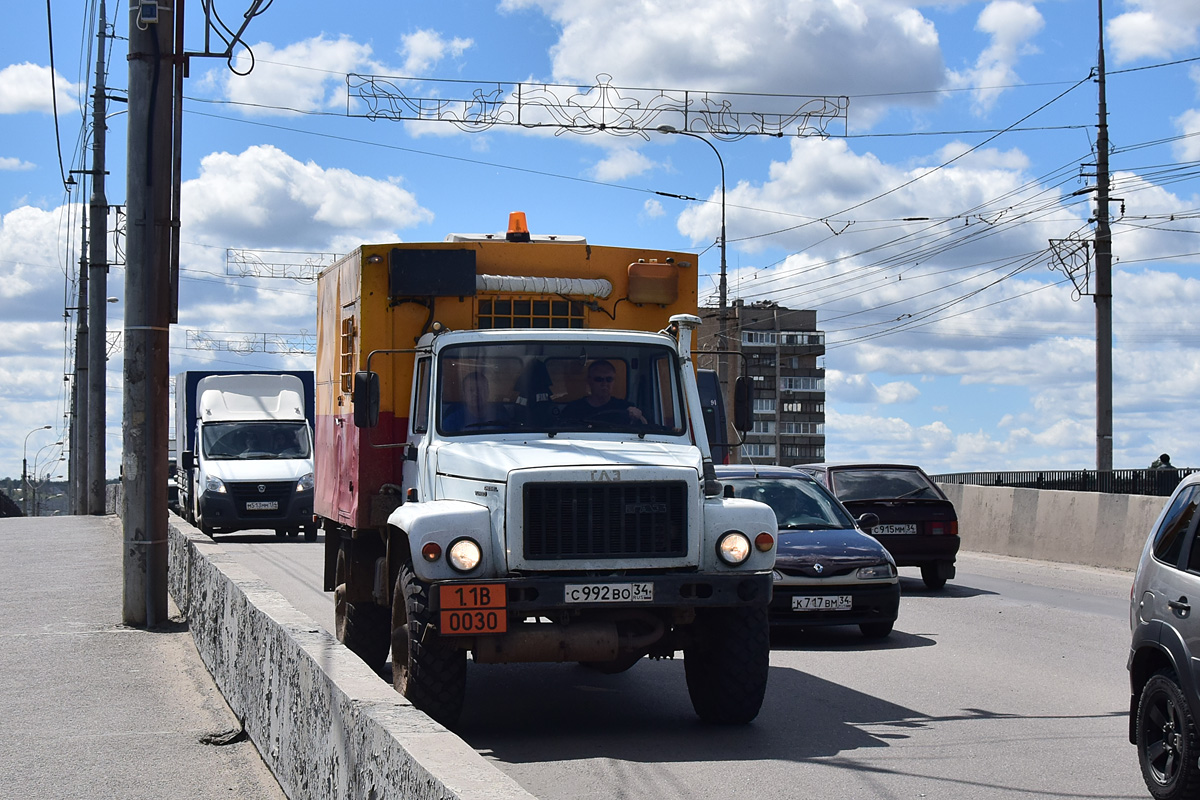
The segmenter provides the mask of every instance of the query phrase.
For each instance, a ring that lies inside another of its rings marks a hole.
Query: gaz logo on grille
[[[654,502],[648,502],[644,503],[629,503],[625,505],[625,514],[657,514],[666,513],[668,508],[666,503]]]

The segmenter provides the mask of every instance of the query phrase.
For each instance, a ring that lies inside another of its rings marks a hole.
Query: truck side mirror
[[[353,385],[352,400],[354,406],[353,413],[354,426],[361,428],[371,428],[376,426],[378,422],[380,399],[379,377],[377,373],[369,371],[360,371],[355,373]]]
[[[179,462],[182,470],[187,471],[194,469],[195,465],[193,452],[189,451],[182,451],[179,456]]]
[[[753,384],[747,377],[741,376],[736,379],[734,390],[734,428],[743,434],[753,428]]]

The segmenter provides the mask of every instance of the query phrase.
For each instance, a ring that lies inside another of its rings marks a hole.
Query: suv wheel
[[[1136,723],[1138,757],[1144,779],[1151,794],[1159,800],[1176,800],[1195,796],[1200,789],[1200,768],[1197,764],[1198,749],[1196,731],[1191,711],[1172,671],[1162,670],[1153,675],[1143,687],[1138,705]]]

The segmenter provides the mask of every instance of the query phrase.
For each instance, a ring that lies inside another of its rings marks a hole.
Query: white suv
[[[1137,750],[1143,776],[1152,796],[1164,800],[1200,797],[1200,746],[1195,719],[1200,709],[1200,669],[1192,666],[1200,660],[1200,538],[1196,529],[1200,521],[1200,474],[1192,474],[1180,482],[1153,527],[1141,556],[1131,593],[1130,618],[1132,637],[1128,663],[1131,685],[1129,737]],[[1192,617],[1194,606],[1199,616]]]

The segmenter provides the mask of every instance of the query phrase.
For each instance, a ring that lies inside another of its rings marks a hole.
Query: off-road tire
[[[694,639],[684,650],[685,675],[689,693],[695,712],[703,721],[719,724],[745,724],[757,717],[763,701],[769,669],[770,642],[767,610],[764,606],[728,609],[714,609],[698,612],[694,628]]]
[[[374,671],[380,672],[386,663],[390,646],[390,623],[388,609],[373,603],[349,603],[347,598],[345,555],[339,551],[336,570],[337,584],[334,591],[335,613],[335,635],[338,640],[358,656]]]
[[[863,623],[859,625],[860,631],[864,638],[871,639],[880,639],[885,638],[891,634],[894,626],[894,622],[878,622],[876,623]]]
[[[1200,768],[1197,764],[1198,748],[1197,734],[1192,712],[1173,672],[1166,668],[1154,674],[1143,687],[1139,700],[1136,719],[1136,742],[1138,757],[1144,780],[1152,796],[1160,800],[1180,800],[1200,796]]]
[[[411,565],[405,563],[400,570],[393,596],[392,622],[393,686],[418,708],[440,723],[449,727],[456,723],[463,708],[466,683],[466,651],[446,644],[433,628],[434,618],[429,588],[416,577]]]
[[[927,564],[920,567],[922,579],[928,590],[933,591],[939,591],[943,589],[947,581],[945,577],[940,576],[938,564]]]

